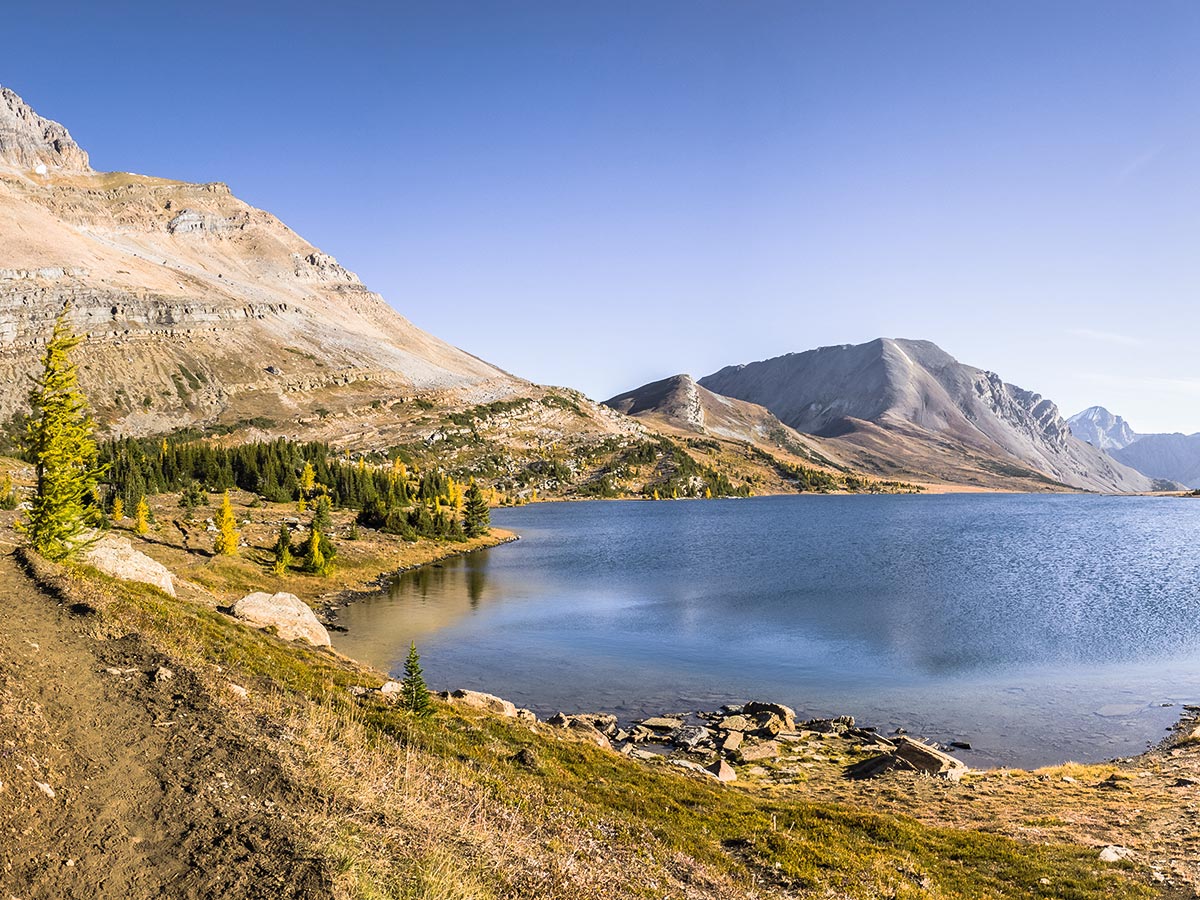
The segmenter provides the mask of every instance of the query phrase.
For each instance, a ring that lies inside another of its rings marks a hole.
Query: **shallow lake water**
[[[1132,755],[1161,740],[1184,704],[1200,700],[1200,502],[1176,498],[1010,495],[802,496],[709,501],[550,503],[493,512],[493,523],[520,533],[523,540],[397,576],[389,590],[340,610],[336,649],[385,669],[398,672],[411,640],[417,642],[431,687],[484,689],[539,712],[608,711],[627,719],[646,714],[714,708],[726,702],[760,698],[791,704],[802,717],[848,714],[885,732],[898,727],[942,741],[968,740],[975,749],[961,754],[968,763],[1029,766]]]

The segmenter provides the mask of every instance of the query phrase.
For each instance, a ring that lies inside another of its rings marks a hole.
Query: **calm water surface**
[[[971,764],[1035,765],[1133,754],[1160,740],[1184,704],[1200,700],[1200,502],[1165,498],[1000,495],[806,496],[687,502],[550,503],[493,512],[493,523],[520,533],[522,541],[398,576],[389,591],[341,610],[335,648],[396,672],[411,641],[417,641],[431,686],[486,690],[538,711],[610,711],[622,716],[701,709],[755,697],[786,702],[806,717],[847,713],[887,731],[897,726],[941,740],[964,739],[977,749],[961,755]]]

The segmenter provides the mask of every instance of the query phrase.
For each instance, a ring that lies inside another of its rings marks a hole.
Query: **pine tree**
[[[36,486],[29,511],[18,525],[36,551],[51,559],[63,559],[87,543],[89,534],[101,521],[101,509],[95,499],[98,482],[103,470],[98,461],[98,451],[93,436],[94,425],[87,412],[86,399],[78,387],[76,366],[70,361],[70,352],[84,340],[71,332],[65,309],[57,319],[43,358],[43,370],[30,394],[32,414],[27,426],[25,442],[28,456],[35,466]]]
[[[403,708],[417,716],[424,717],[430,715],[433,711],[428,689],[423,677],[423,673],[418,652],[413,641],[405,663],[404,670],[404,677],[401,683],[400,696],[400,703]]]
[[[134,529],[136,534],[145,536],[149,531],[150,523],[150,511],[146,500],[143,496],[138,502],[135,511],[135,522]]]
[[[114,524],[120,523],[124,518],[124,501],[119,495],[112,500],[111,519]]]
[[[490,514],[487,502],[482,491],[472,478],[466,491],[464,504],[463,525],[463,533],[469,538],[485,535],[490,531]]]
[[[222,506],[216,521],[217,532],[214,542],[214,550],[219,555],[237,556],[240,535],[236,527],[236,522],[228,490],[224,494]]]
[[[276,575],[285,575],[294,558],[291,551],[291,533],[286,523],[281,525],[277,540],[273,548],[274,559],[272,570]]]

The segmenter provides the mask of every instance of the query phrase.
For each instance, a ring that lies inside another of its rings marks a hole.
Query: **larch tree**
[[[135,510],[135,524],[134,529],[136,534],[143,536],[149,532],[150,528],[150,510],[147,502],[144,496],[138,500]]]
[[[77,368],[70,358],[71,352],[84,338],[71,332],[65,309],[56,321],[42,360],[42,372],[36,378],[30,397],[31,414],[25,434],[26,450],[35,467],[36,485],[29,509],[18,525],[36,551],[50,559],[63,559],[90,542],[103,516],[97,497],[97,487],[104,468],[99,463],[93,423],[87,410],[87,400],[78,386]]]
[[[237,555],[240,536],[236,526],[236,521],[228,491],[226,491],[223,498],[223,502],[215,523],[217,531],[214,541],[215,552],[219,555]]]

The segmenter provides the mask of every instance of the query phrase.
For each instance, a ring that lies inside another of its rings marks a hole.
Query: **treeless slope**
[[[23,407],[25,381],[53,319],[69,301],[74,325],[89,336],[80,378],[101,420],[124,432],[146,433],[183,425],[268,415],[283,419],[312,412],[329,390],[369,398],[448,390],[492,400],[526,384],[410,324],[346,269],[270,215],[235,198],[224,184],[197,185],[121,173],[94,173],[61,126],[36,116],[10,90],[0,92],[0,377],[10,388],[0,392],[0,419]]]

